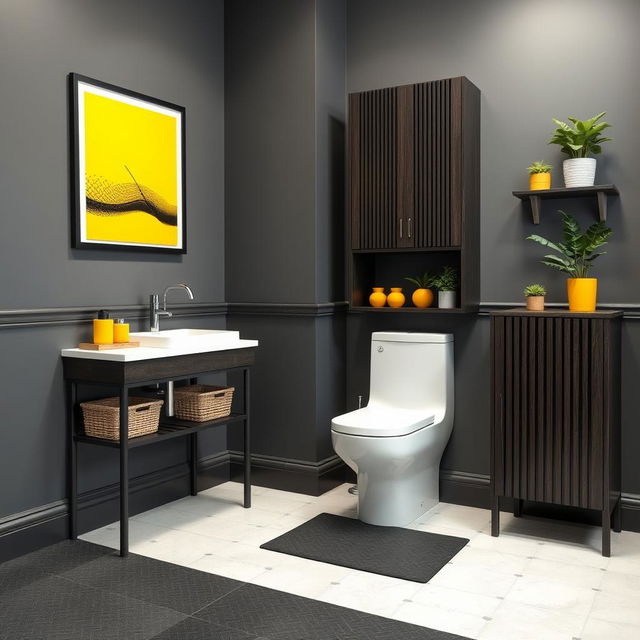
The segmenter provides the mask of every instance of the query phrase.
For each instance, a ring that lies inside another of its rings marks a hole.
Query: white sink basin
[[[130,341],[140,341],[140,346],[170,349],[209,348],[217,349],[225,345],[239,342],[239,331],[186,329],[174,329],[155,332],[138,332],[130,333]]]

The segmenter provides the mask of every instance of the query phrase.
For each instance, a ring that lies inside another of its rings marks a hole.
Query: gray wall
[[[618,184],[621,199],[610,201],[609,222],[614,231],[608,255],[599,259],[593,274],[599,276],[599,300],[603,303],[637,303],[640,296],[640,254],[638,250],[640,189],[636,174],[640,159],[640,135],[637,106],[640,101],[640,80],[634,66],[640,52],[636,30],[640,20],[640,3],[630,0],[613,0],[605,5],[594,0],[518,0],[426,2],[422,0],[350,0],[347,5],[347,84],[349,92],[461,75],[469,77],[482,91],[481,234],[481,289],[483,302],[521,301],[523,285],[542,281],[549,291],[548,301],[565,302],[564,277],[538,264],[541,249],[523,239],[532,232],[557,238],[561,227],[553,203],[545,205],[540,227],[532,226],[529,214],[511,194],[511,190],[527,188],[526,167],[534,160],[544,159],[554,164],[553,185],[562,187],[561,154],[547,143],[553,129],[552,117],[565,119],[569,114],[583,119],[606,109],[615,142],[608,143],[598,163],[597,182]],[[366,345],[370,331],[387,327],[454,331],[456,340],[456,415],[454,433],[442,464],[449,469],[488,474],[489,415],[488,398],[488,318],[475,316],[465,320],[379,318],[351,317],[349,321],[348,402],[353,407],[356,395],[368,389],[368,356]],[[633,383],[639,377],[640,325],[634,320],[626,320],[623,329],[623,491],[640,493],[640,473],[635,462],[640,448],[636,417],[640,409]],[[584,226],[594,221],[594,204],[567,200],[559,205],[576,215]]]
[[[0,4],[0,85],[2,89],[2,117],[0,121],[0,192],[2,196],[0,292],[0,395],[2,434],[0,452],[0,517],[65,497],[65,440],[63,394],[59,349],[90,337],[90,325],[79,321],[24,324],[12,329],[2,325],[12,309],[124,306],[146,303],[148,295],[180,280],[191,284],[198,302],[224,301],[224,133],[223,0],[193,0],[186,5],[172,0],[3,0]],[[186,106],[188,253],[181,257],[125,252],[70,250],[67,74],[73,71]],[[82,449],[81,491],[116,481],[116,459],[108,452]],[[184,444],[167,443],[162,448],[137,452],[132,458],[132,477],[185,460]],[[224,316],[174,320],[182,326],[224,327]],[[207,437],[202,454],[226,447],[224,432]],[[128,316],[142,314],[134,308]]]
[[[329,419],[344,409],[344,318],[318,306],[343,299],[344,158],[345,76],[345,0],[277,0],[235,0],[226,4],[225,24],[226,174],[226,241],[227,300],[231,305],[228,327],[261,341],[252,389],[253,450],[258,454],[286,460],[314,463],[334,455],[330,441]],[[240,447],[231,437],[231,448]]]

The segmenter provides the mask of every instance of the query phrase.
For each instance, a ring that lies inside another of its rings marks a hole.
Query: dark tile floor
[[[136,555],[123,559],[110,549],[79,541],[67,541],[0,565],[0,640],[380,640],[395,639],[418,640],[456,640],[458,636],[376,616]]]

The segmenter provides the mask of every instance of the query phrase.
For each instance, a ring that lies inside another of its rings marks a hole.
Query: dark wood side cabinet
[[[522,308],[491,313],[492,417],[492,535],[499,535],[499,503],[501,497],[514,498],[514,515],[519,515],[523,500],[601,511],[602,516],[602,554],[610,557],[610,530],[620,531],[620,324],[621,312],[601,311],[590,313],[573,313],[563,310],[528,312]]]
[[[404,286],[403,278],[448,264],[459,269],[461,276],[458,311],[477,309],[479,288],[479,183],[480,141],[480,92],[466,77],[447,79],[349,94],[348,136],[349,198],[348,250],[350,304],[354,308],[368,308],[367,298],[373,286]]]

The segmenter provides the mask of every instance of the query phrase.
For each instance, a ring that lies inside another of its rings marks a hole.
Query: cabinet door
[[[353,94],[349,95],[349,193],[351,228],[351,248],[356,249],[390,249],[414,245],[408,219],[413,215],[406,209],[412,207],[412,159],[410,132],[412,103],[412,87],[395,87]]]
[[[463,78],[453,78],[414,85],[413,130],[413,204],[414,216],[412,233],[416,247],[456,247],[461,245],[461,161],[462,82]]]
[[[497,494],[529,500],[595,509],[603,509],[603,480],[605,473],[604,423],[606,415],[604,337],[604,320],[557,317],[497,316],[492,319],[493,459],[493,481]]]

